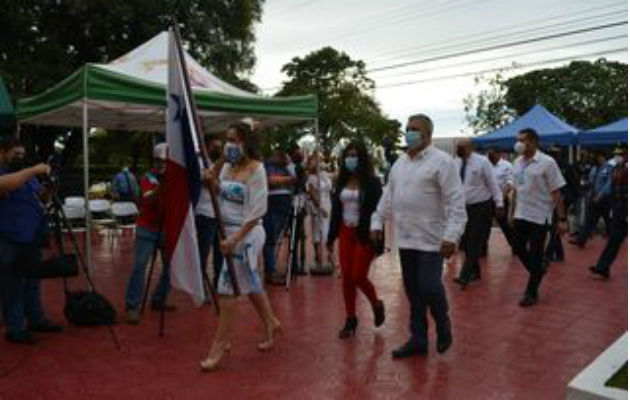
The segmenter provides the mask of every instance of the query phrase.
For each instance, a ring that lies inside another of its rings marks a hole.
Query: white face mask
[[[521,155],[525,152],[526,148],[526,147],[525,143],[518,141],[517,141],[514,146],[514,150],[517,154]]]

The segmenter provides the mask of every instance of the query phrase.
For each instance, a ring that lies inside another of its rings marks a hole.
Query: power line
[[[454,67],[485,63],[487,62],[496,61],[518,56],[528,56],[534,54],[547,52],[555,50],[562,50],[570,48],[584,46],[592,44],[627,38],[627,34],[617,35],[573,43],[560,45],[542,49],[537,49],[533,51],[525,53],[521,52],[503,55],[465,62],[447,65],[438,67],[434,67],[417,70],[401,72],[391,75],[381,76],[377,79],[384,79],[430,72],[440,69],[454,68]]]
[[[375,89],[385,89],[403,86],[407,86],[427,82],[452,79],[456,78],[480,75],[487,73],[504,71],[510,69],[520,69],[544,65],[566,61],[608,55],[628,51],[628,46],[619,48],[567,57],[563,57],[535,62],[509,66],[500,67],[482,70],[457,74],[446,75],[415,80],[382,85],[377,85]]]
[[[597,19],[614,16],[619,16],[622,11],[624,15],[628,12],[624,2],[623,9],[596,15],[587,15],[583,17],[541,26],[509,32],[504,29],[494,30],[489,30],[475,35],[459,36],[450,40],[468,39],[448,45],[431,44],[419,46],[408,47],[391,52],[384,53],[377,59],[393,59],[387,55],[405,53],[402,55],[407,56],[419,53],[415,50],[434,51],[460,47],[474,43],[480,40],[491,41],[495,41],[499,39],[505,39],[509,37],[518,36],[523,34],[532,32],[541,33],[541,30],[551,30],[549,29],[573,24],[586,20],[590,22]],[[534,23],[538,24],[557,19],[561,17],[554,17],[537,21],[529,22],[528,24]],[[577,13],[579,16],[585,14]],[[412,53],[409,51],[415,51]]]
[[[606,29],[619,26],[627,25],[628,20],[615,22],[594,26],[553,34],[515,41],[463,51],[411,61],[405,62],[369,69],[366,71],[370,73],[394,69],[410,66],[423,63],[464,56],[488,51],[534,43],[564,37],[585,33]]]
[[[412,12],[403,12],[393,13],[388,17],[394,17],[401,16],[402,18],[391,20],[388,19],[384,22],[380,22],[375,25],[364,27],[361,29],[356,30],[357,23],[347,23],[353,26],[351,29],[345,30],[334,36],[329,37],[326,41],[339,40],[344,40],[350,37],[354,37],[362,35],[369,32],[417,18],[430,15],[435,15],[453,8],[459,7],[463,7],[471,5],[478,4],[483,1],[497,1],[495,0],[454,0],[449,3],[438,4],[436,7],[427,9],[426,8]],[[300,52],[307,50],[313,46],[304,46],[299,48],[289,49],[289,51]],[[389,18],[382,15],[377,15],[379,21],[383,21],[384,18]]]

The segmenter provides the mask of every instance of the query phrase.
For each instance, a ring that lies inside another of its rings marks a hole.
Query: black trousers
[[[546,258],[550,261],[557,260],[564,260],[564,250],[561,238],[558,232],[557,228],[558,224],[558,220],[557,213],[554,211],[552,223],[550,227],[550,239],[547,245],[545,253]]]
[[[468,219],[464,234],[462,238],[462,247],[465,253],[465,261],[460,272],[460,279],[465,280],[481,276],[479,260],[483,253],[484,247],[484,243],[487,243],[488,237],[487,233],[491,226],[494,209],[494,205],[492,200],[481,202],[465,206],[466,208]]]
[[[609,236],[606,245],[599,258],[596,266],[598,270],[605,272],[609,272],[611,264],[613,263],[615,259],[627,233],[627,207],[628,203],[626,198],[622,200],[614,202]]]
[[[514,220],[513,235],[515,245],[514,249],[519,259],[529,273],[529,278],[525,292],[534,297],[538,297],[538,289],[545,273],[543,259],[545,242],[548,231],[548,226],[534,223],[519,219]]]
[[[427,252],[409,249],[399,249],[405,291],[410,304],[410,325],[411,339],[417,346],[424,347],[428,346],[427,327],[427,308],[429,309],[435,322],[438,336],[450,335],[451,325],[448,313],[449,308],[442,280],[443,258],[439,252]]]

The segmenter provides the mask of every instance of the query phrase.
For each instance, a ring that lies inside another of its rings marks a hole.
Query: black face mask
[[[215,162],[221,158],[222,152],[220,148],[214,148],[209,151],[208,155],[211,160],[211,161]]]
[[[15,158],[8,163],[8,168],[10,171],[15,172],[19,171],[25,168],[25,160],[22,158]]]

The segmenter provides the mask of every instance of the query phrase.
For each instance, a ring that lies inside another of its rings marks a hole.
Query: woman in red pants
[[[377,245],[370,240],[370,224],[371,216],[376,208],[382,193],[381,184],[374,174],[374,169],[370,158],[364,145],[359,142],[352,142],[345,148],[340,159],[340,171],[332,201],[332,211],[327,246],[331,253],[334,242],[339,237],[339,253],[343,282],[343,291],[347,318],[344,326],[339,333],[339,338],[344,339],[354,335],[358,322],[355,310],[357,288],[361,290],[370,301],[374,314],[374,322],[376,327],[382,325],[385,319],[385,312],[383,302],[378,299],[373,285],[368,278],[369,270],[371,263],[377,254]]]

